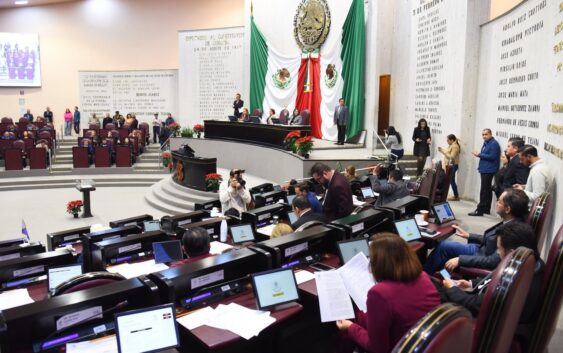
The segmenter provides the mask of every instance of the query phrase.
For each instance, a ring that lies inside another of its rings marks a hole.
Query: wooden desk
[[[428,224],[427,228],[442,233],[434,237],[423,237],[422,239],[426,244],[435,245],[439,242],[444,240],[448,238],[455,233],[456,230],[452,227],[455,223],[454,222],[450,222],[440,225],[432,223]]]
[[[311,296],[318,299],[318,294],[315,279],[310,280],[302,283],[298,285],[298,289],[303,293]],[[340,267],[340,260],[338,256],[331,254],[327,254],[323,259],[322,263],[332,267],[336,268]],[[315,272],[318,270],[308,267],[303,270],[306,270],[311,272]]]
[[[203,347],[203,351],[208,352],[231,351],[236,352],[243,351],[240,346],[257,339],[255,337],[248,341],[230,331],[203,325],[191,331],[180,325],[178,326],[182,336],[186,335],[196,339]],[[260,333],[259,338],[267,334],[269,330],[302,311],[303,307],[299,303],[287,308],[271,311],[271,314],[277,321]],[[256,304],[254,295],[252,291],[245,292],[218,302],[212,305],[213,308],[220,304],[228,304],[232,302],[251,309],[256,309]],[[191,348],[188,350],[191,352]]]
[[[284,148],[283,140],[289,132],[297,130],[301,131],[301,136],[307,136],[311,134],[311,127],[308,125],[299,126],[293,125],[272,125],[248,123],[224,121],[204,120],[205,130],[205,138],[210,138],[232,140],[255,143],[261,145],[278,148]]]
[[[191,188],[204,191],[206,190],[206,183],[205,176],[210,173],[216,173],[216,166],[217,158],[210,158],[190,157],[177,152],[173,150],[172,155],[175,172],[173,176],[173,180],[180,185]]]

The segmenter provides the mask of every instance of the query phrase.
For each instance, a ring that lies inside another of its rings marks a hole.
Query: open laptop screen
[[[230,227],[231,233],[233,239],[233,243],[238,244],[246,242],[250,242],[255,240],[253,231],[252,226],[251,224],[241,224],[239,225],[235,225]]]
[[[259,310],[263,310],[282,304],[298,300],[299,296],[296,282],[292,268],[286,268],[252,274],[252,282],[257,304]]]
[[[287,212],[290,224],[291,224],[295,223],[298,219],[297,215],[293,211],[289,211]]]
[[[152,220],[150,221],[144,221],[143,223],[143,227],[145,232],[162,230],[161,229],[160,221],[158,220]]]
[[[119,353],[130,353],[157,352],[166,349],[176,347],[179,345],[178,333],[175,321],[175,311],[173,303],[164,305],[136,310],[120,313],[115,315],[115,324],[117,339]]]
[[[444,203],[435,204],[432,206],[434,213],[436,216],[436,220],[441,224],[451,221],[455,220],[455,215],[454,215],[448,202],[444,202]]]
[[[178,261],[183,259],[183,255],[180,240],[173,240],[171,241],[155,242],[152,244],[155,263],[166,263],[171,262]]]
[[[374,198],[375,196],[373,189],[370,187],[363,187],[361,188],[362,196],[365,198],[363,199]]]
[[[290,205],[292,205],[293,199],[297,196],[294,194],[290,195],[287,195],[287,203]]]
[[[394,222],[398,235],[406,241],[409,242],[415,240],[421,239],[421,234],[419,229],[414,218],[410,218],[403,220]]]
[[[350,240],[346,241],[342,241],[337,243],[340,256],[343,265],[351,259],[359,252],[363,252],[365,256],[369,258],[369,246],[367,238],[360,238],[358,239]]]
[[[72,278],[82,274],[82,264],[77,264],[73,265],[52,267],[48,269],[48,289],[51,293],[59,284],[63,283]]]

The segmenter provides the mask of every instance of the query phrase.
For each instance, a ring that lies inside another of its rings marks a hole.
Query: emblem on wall
[[[283,69],[279,69],[276,73],[272,75],[272,79],[275,86],[281,89],[284,89],[288,87],[291,81],[291,76],[289,70],[286,68],[281,68]]]
[[[311,52],[320,48],[325,41],[329,33],[331,22],[330,12],[326,0],[302,0],[301,4],[298,6],[296,14],[294,18],[294,37],[299,47],[304,51]]]
[[[336,69],[334,64],[328,64],[326,69],[325,72],[324,80],[325,84],[328,88],[333,88],[335,85],[337,81],[338,76],[338,72]]]
[[[183,182],[184,180],[184,167],[182,161],[178,160],[176,166],[176,180],[179,182]]]

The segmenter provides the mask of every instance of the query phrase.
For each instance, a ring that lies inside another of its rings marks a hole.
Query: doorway
[[[378,135],[383,136],[384,134],[384,130],[389,127],[390,98],[390,91],[391,75],[382,75],[379,79],[379,101],[378,122],[377,131]]]

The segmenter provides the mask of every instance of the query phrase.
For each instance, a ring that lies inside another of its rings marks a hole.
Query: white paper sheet
[[[99,339],[95,339],[90,341],[79,342],[75,343],[66,343],[66,352],[69,353],[117,353],[118,351],[117,345],[116,336],[110,336]]]
[[[297,285],[306,282],[315,278],[314,274],[308,271],[304,270],[300,270],[300,271],[294,273]]]
[[[0,310],[8,309],[11,308],[31,303],[35,302],[29,295],[27,289],[17,289],[6,291],[0,293]]]
[[[249,339],[259,334],[264,329],[276,321],[275,318],[271,317],[269,312],[264,312],[250,309],[231,302],[229,305],[219,305],[215,310],[215,312],[212,318],[206,322],[206,325],[222,329],[228,330],[246,339]]]
[[[265,226],[258,228],[257,227],[257,232],[263,234],[270,236],[271,236],[271,234],[276,225],[277,224],[271,224],[266,226]]]
[[[367,312],[367,295],[369,290],[375,283],[372,275],[369,270],[369,262],[364,253],[363,252],[359,252],[343,266],[338,269],[337,271],[340,275],[349,294],[358,308],[364,312]]]
[[[321,319],[322,322],[328,322],[345,319],[351,319],[355,317],[352,303],[340,275],[337,271],[324,271],[314,273],[316,283],[320,309]]]
[[[209,307],[206,307],[189,314],[177,319],[177,322],[188,329],[191,330],[206,324],[207,321],[211,319],[215,312],[213,308]]]
[[[154,260],[150,260],[131,264],[127,263],[108,267],[105,269],[109,272],[118,273],[122,275],[127,279],[137,277],[143,275],[168,269],[168,266],[162,263],[157,265]]]
[[[223,253],[223,252],[232,248],[234,247],[230,245],[216,241],[214,241],[210,243],[210,249],[209,253],[213,255],[217,255]]]

